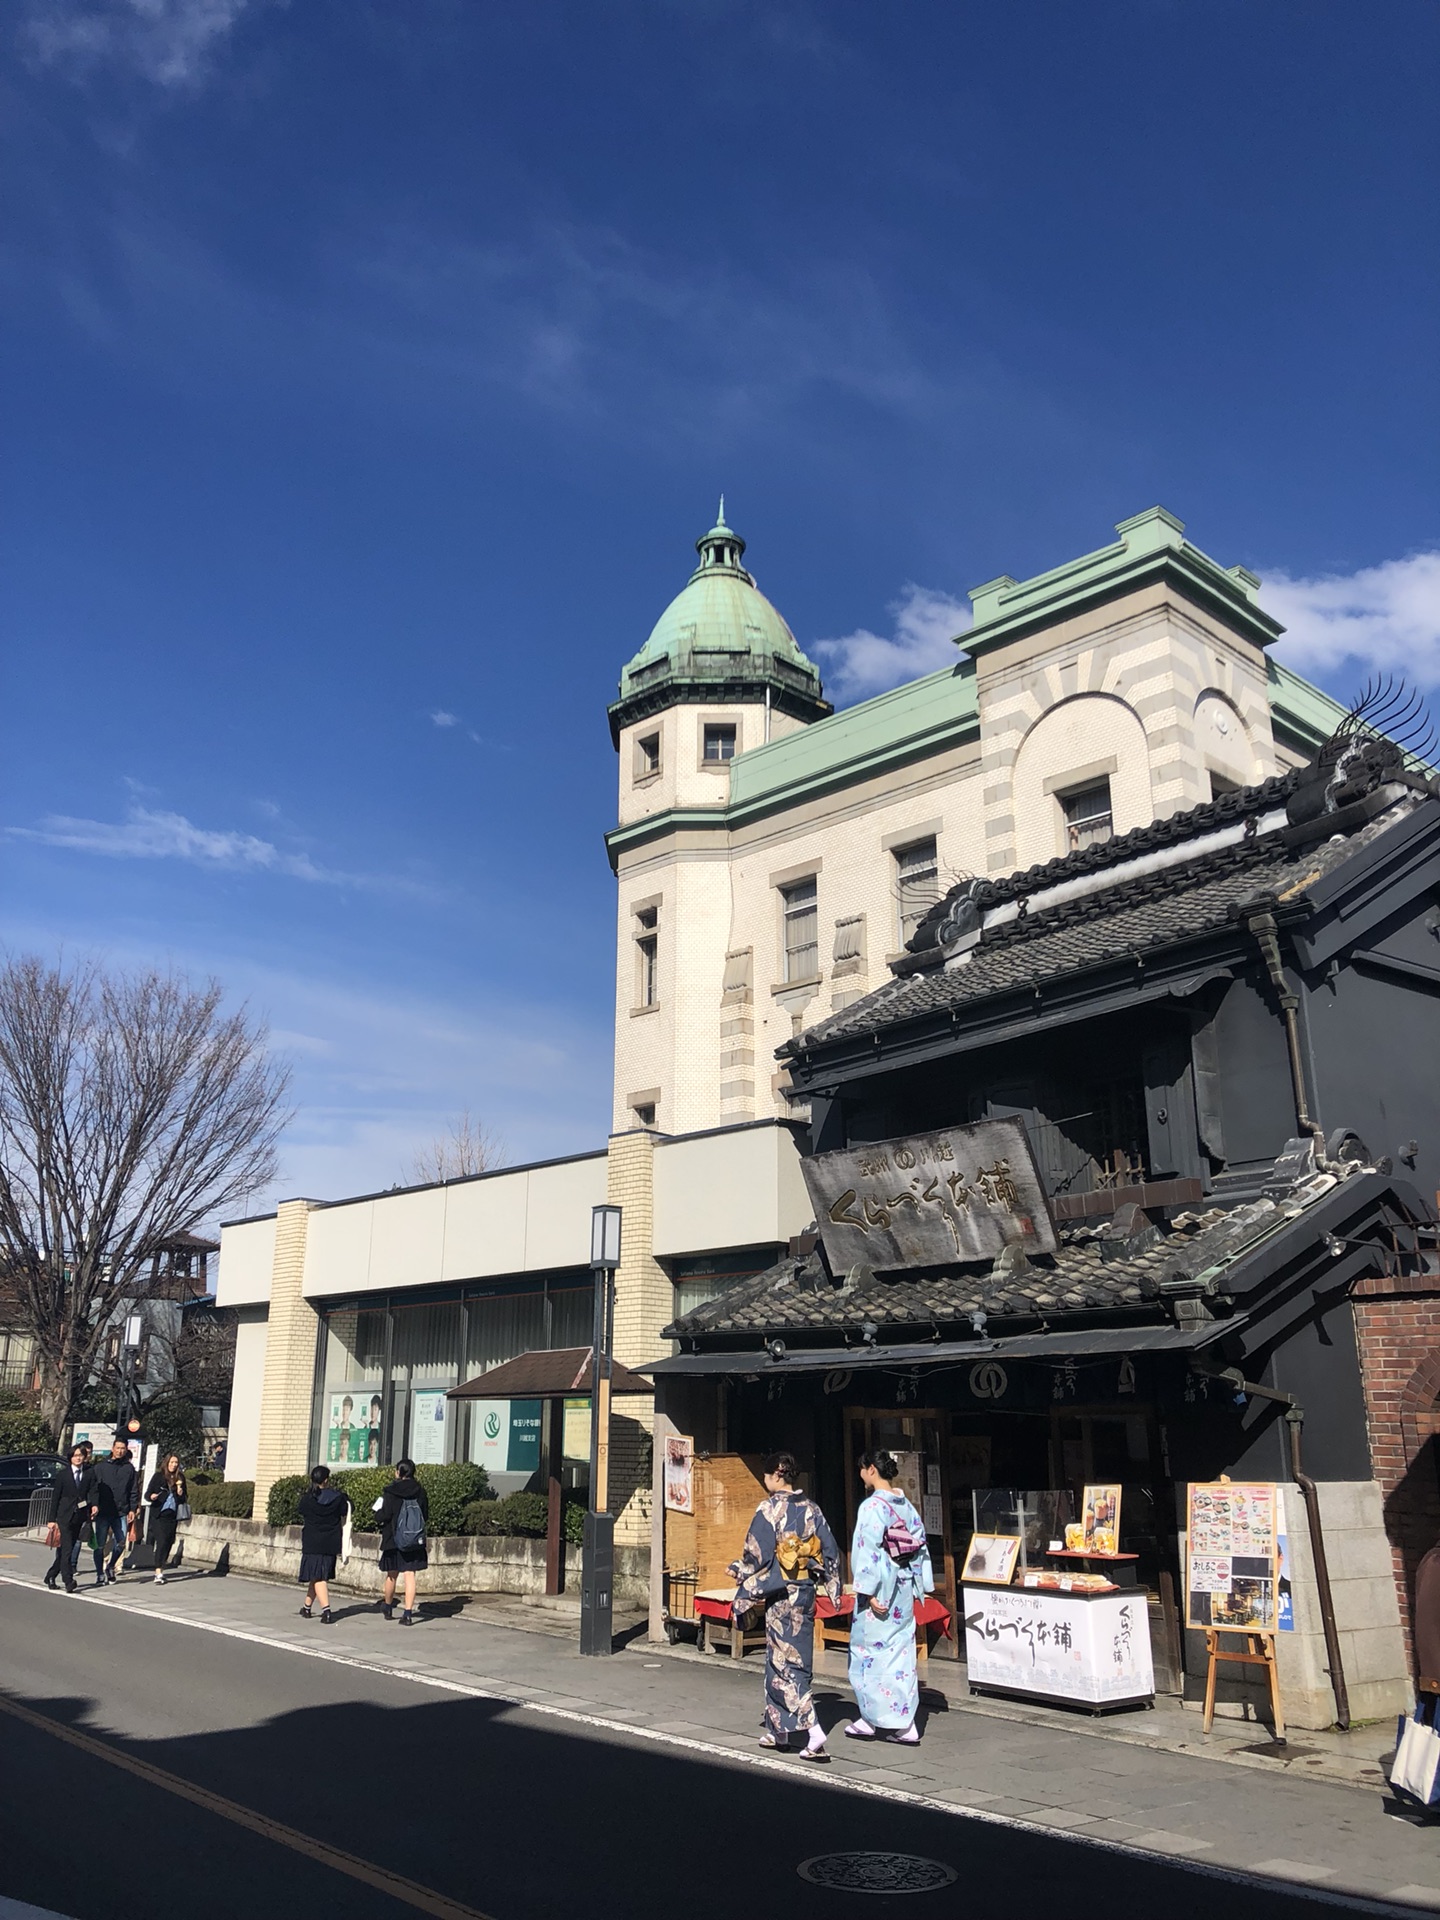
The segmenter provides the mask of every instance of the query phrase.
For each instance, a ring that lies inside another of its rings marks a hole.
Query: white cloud
[[[73,0],[32,0],[23,33],[31,56],[40,64],[60,66],[83,75],[101,65],[126,65],[157,86],[180,89],[194,87],[206,78],[212,59],[251,0],[91,0],[84,6]]]
[[[1396,673],[1426,691],[1440,688],[1440,551],[1429,550],[1346,574],[1294,577],[1281,570],[1266,573],[1260,599],[1266,608],[1288,628],[1277,647],[1277,657],[1287,666],[1316,678],[1363,680],[1369,673]]]
[[[971,607],[946,593],[909,583],[888,607],[895,620],[894,634],[886,638],[862,627],[844,637],[814,642],[808,650],[835,664],[826,684],[827,693],[840,705],[863,698],[958,662],[959,654],[953,639],[971,623]]]
[[[438,728],[450,728],[459,724],[459,716],[445,710],[436,710],[430,713],[432,724]]]
[[[342,878],[317,866],[306,854],[287,854],[268,841],[246,833],[200,828],[179,813],[132,805],[123,822],[112,823],[60,815],[45,816],[35,828],[9,828],[12,836],[53,846],[110,857],[150,859],[179,859],[203,866],[276,872],[311,881],[333,881]]]

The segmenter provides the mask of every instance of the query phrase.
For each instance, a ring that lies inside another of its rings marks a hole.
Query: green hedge
[[[466,1507],[463,1519],[463,1532],[469,1535],[540,1538],[546,1535],[548,1527],[548,1500],[544,1494],[518,1491],[502,1500],[478,1500]],[[562,1537],[573,1546],[582,1544],[585,1507],[574,1500],[564,1503]]]
[[[484,1468],[471,1463],[460,1462],[443,1465],[421,1465],[416,1474],[429,1499],[429,1532],[436,1537],[462,1533],[465,1510],[473,1503],[487,1499],[491,1490]],[[372,1505],[395,1478],[392,1466],[377,1466],[335,1472],[331,1482],[345,1492],[353,1504],[353,1526],[357,1533],[378,1533],[380,1523]],[[298,1525],[298,1501],[310,1484],[308,1475],[289,1475],[273,1483],[267,1505],[267,1518],[272,1527]]]
[[[53,1438],[48,1427],[35,1410],[23,1408],[0,1409],[0,1454],[49,1453],[55,1451]]]
[[[187,1476],[190,1505],[195,1514],[205,1513],[248,1519],[252,1514],[255,1487],[253,1481],[213,1482],[199,1482],[193,1474]]]

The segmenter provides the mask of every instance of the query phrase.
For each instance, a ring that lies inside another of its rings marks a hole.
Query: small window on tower
[[[901,948],[906,947],[926,914],[939,897],[937,843],[932,837],[895,851],[899,935]]]
[[[634,1116],[639,1126],[652,1129],[655,1125],[656,1109],[655,1103],[638,1103],[633,1109]]]
[[[658,1005],[658,908],[648,907],[636,911],[636,993],[635,1006],[642,1009]]]
[[[730,761],[735,756],[737,731],[733,723],[705,723],[703,730],[703,760],[711,765]]]
[[[1064,818],[1067,850],[1072,851],[1107,842],[1113,835],[1113,815],[1109,782],[1107,778],[1071,792],[1058,795]]]
[[[637,737],[635,744],[634,776],[637,781],[659,773],[661,769],[661,736],[658,731],[647,735]]]
[[[784,981],[791,981],[815,978],[819,973],[818,918],[817,882],[813,876],[781,889],[783,938]]]

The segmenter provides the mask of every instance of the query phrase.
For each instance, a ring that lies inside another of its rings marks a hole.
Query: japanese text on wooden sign
[[[1012,1243],[1029,1252],[1053,1253],[1058,1243],[1023,1125],[1014,1120],[996,1120],[811,1156],[801,1163],[828,1260],[839,1271],[861,1262],[877,1270],[991,1259]]]
[[[1277,1629],[1277,1503],[1275,1483],[1220,1482],[1189,1485],[1186,1569],[1186,1618],[1188,1627],[1237,1632],[1272,1633]]]

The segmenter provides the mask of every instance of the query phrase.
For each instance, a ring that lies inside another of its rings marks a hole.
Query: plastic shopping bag
[[[1437,1701],[1435,1696],[1423,1696],[1417,1706],[1413,1716],[1402,1716],[1399,1720],[1397,1749],[1390,1776],[1391,1786],[1429,1808],[1440,1804],[1440,1733],[1434,1725]]]

